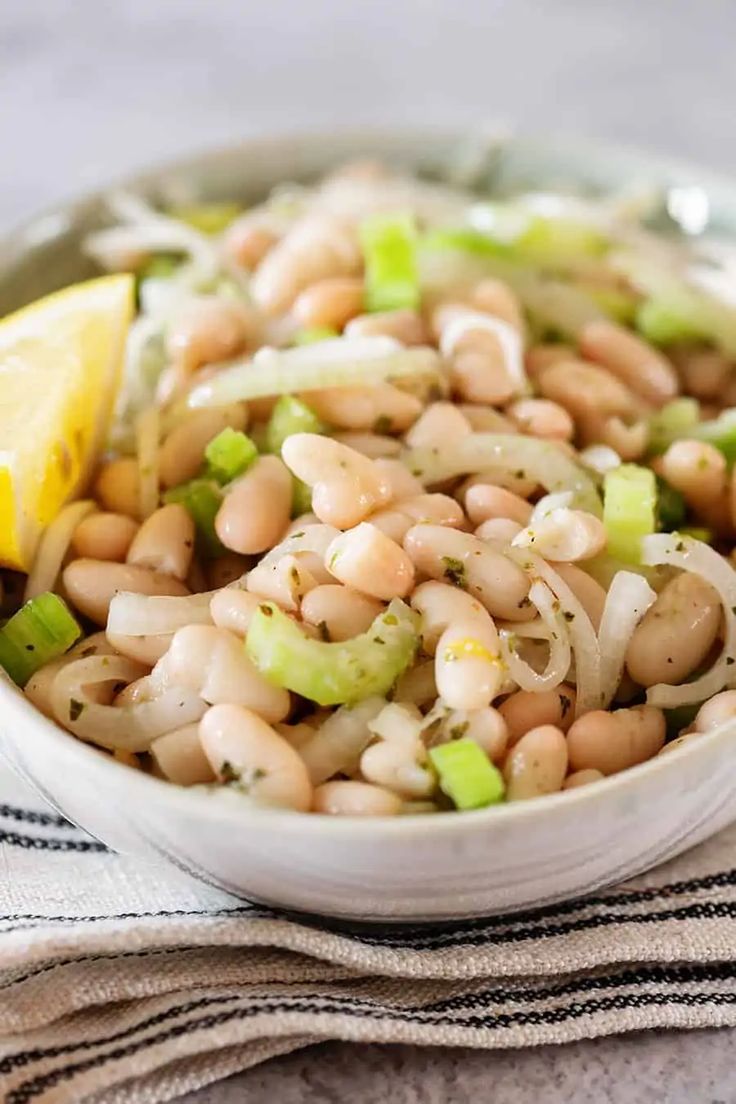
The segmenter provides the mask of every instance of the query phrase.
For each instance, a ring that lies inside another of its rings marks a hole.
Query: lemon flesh
[[[126,336],[134,308],[134,279],[128,274],[118,274],[71,286],[40,300],[0,320],[0,566],[28,572],[40,534],[68,500],[86,483],[106,436],[120,380]]]

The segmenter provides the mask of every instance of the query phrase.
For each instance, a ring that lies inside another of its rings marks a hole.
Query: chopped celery
[[[604,496],[603,519],[607,534],[607,554],[626,563],[636,564],[640,562],[642,538],[654,532],[656,527],[655,521],[657,498],[655,474],[650,470],[634,464],[624,464],[607,473],[604,479]]]
[[[736,408],[730,408],[725,410],[715,419],[698,423],[688,435],[698,440],[708,442],[723,453],[729,463],[736,461]]]
[[[670,444],[677,439],[691,435],[693,428],[698,424],[700,413],[699,403],[695,400],[690,398],[679,398],[668,403],[650,417],[648,425],[649,431],[649,451],[656,454],[666,451]]]
[[[405,308],[417,309],[420,302],[420,293],[417,254],[417,234],[413,217],[405,214],[375,215],[363,220],[360,226],[360,237],[365,263],[365,310],[376,312]]]
[[[16,684],[23,687],[32,675],[46,663],[64,654],[81,635],[80,627],[62,599],[50,592],[45,592],[29,600],[0,628],[0,664]]]
[[[287,437],[299,432],[319,434],[325,432],[325,426],[310,407],[304,401],[289,395],[284,395],[279,398],[274,407],[268,424],[266,440],[268,451],[279,455],[284,442]]]
[[[649,341],[657,345],[666,345],[681,341],[693,340],[706,335],[693,324],[692,320],[684,316],[681,311],[676,310],[667,299],[653,296],[640,305],[636,313],[635,324],[640,333]]]
[[[680,527],[679,532],[682,536],[687,536],[707,544],[711,543],[713,539],[713,533],[709,528],[695,526],[689,527]]]
[[[291,514],[293,518],[312,511],[312,488],[297,477],[293,477],[292,486],[292,501]]]
[[[220,487],[210,479],[199,478],[172,488],[163,496],[166,503],[179,503],[185,507],[195,523],[200,550],[206,555],[215,556],[222,554],[224,548],[215,531],[215,518],[222,502]]]
[[[683,495],[662,478],[657,475],[656,479],[657,487],[657,515],[658,527],[660,531],[670,532],[680,528],[686,517],[686,504]]]
[[[454,250],[484,256],[507,256],[509,252],[508,248],[479,231],[469,228],[460,228],[456,229],[438,229],[427,232],[420,240],[420,248],[430,251],[449,251]]]
[[[578,289],[589,297],[607,316],[619,322],[629,325],[634,321],[637,313],[637,299],[630,293],[623,289],[595,283],[591,281],[578,280],[575,285]]]
[[[156,253],[149,257],[142,265],[137,274],[139,282],[145,279],[166,279],[171,277],[182,262],[182,257],[169,253]]]
[[[247,653],[257,668],[269,680],[323,706],[357,702],[374,695],[385,695],[413,658],[418,644],[417,615],[402,601],[394,599],[386,610],[377,616],[365,632],[345,642],[327,643],[305,637],[298,625],[272,603],[261,603],[251,620],[246,639]]]
[[[503,777],[477,743],[469,739],[461,739],[436,746],[429,750],[429,758],[439,777],[440,788],[448,795],[458,809],[467,810],[497,804],[503,800],[505,791]]]
[[[323,327],[315,327],[299,330],[293,335],[291,343],[295,346],[300,346],[307,345],[326,340],[330,340],[339,336],[338,331],[330,327],[325,326]]]
[[[257,447],[247,435],[230,427],[226,427],[210,441],[205,450],[206,469],[205,478],[213,479],[220,485],[228,483],[244,472],[253,462],[258,454]]]
[[[542,213],[522,203],[514,202],[481,203],[474,210],[474,218],[490,239],[507,248],[511,256],[521,261],[554,269],[564,269],[578,262],[601,256],[608,249],[609,240],[598,228],[585,220],[560,214]]]
[[[226,229],[242,211],[242,207],[238,204],[231,202],[200,202],[175,206],[166,211],[169,216],[182,222],[207,235],[216,235]]]

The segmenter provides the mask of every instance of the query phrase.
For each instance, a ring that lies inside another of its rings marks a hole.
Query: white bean
[[[194,523],[188,511],[181,504],[171,503],[158,509],[145,520],[138,531],[128,551],[126,562],[151,569],[184,580],[189,572],[192,559],[195,535]]]
[[[308,403],[322,420],[341,429],[360,431],[372,431],[381,435],[403,432],[415,422],[422,410],[422,403],[417,397],[388,383],[378,383],[371,385],[309,391]]]
[[[336,441],[316,434],[296,433],[287,438],[282,449],[283,459],[294,474],[312,487],[312,509],[322,521],[342,529],[350,528],[363,520],[373,511],[387,504],[391,497],[391,485],[372,460]]]
[[[264,552],[277,542],[288,526],[291,505],[292,481],[286,466],[277,456],[262,456],[253,463],[250,468],[231,485],[216,516],[215,529],[224,546],[243,555]]]
[[[110,603],[115,594],[125,591],[135,593],[152,595],[156,594],[182,596],[190,593],[187,587],[173,576],[160,574],[138,566],[86,559],[77,559],[68,564],[62,575],[65,591],[71,601],[78,610],[97,624],[104,626],[107,621]]]
[[[169,488],[190,480],[197,475],[203,463],[206,445],[225,428],[243,430],[247,423],[247,411],[243,404],[236,403],[228,406],[204,409],[193,411],[167,435],[159,450],[159,476],[163,486]]]
[[[721,603],[717,592],[700,576],[687,572],[682,572],[667,583],[633,632],[626,654],[626,664],[629,674],[639,685],[647,687],[660,683],[677,684],[683,681],[702,663],[716,640],[721,619]]]
[[[717,694],[701,706],[695,718],[695,727],[698,733],[706,732],[727,722],[736,717],[736,690],[729,690]]]
[[[156,765],[165,778],[176,784],[186,786],[212,782],[215,778],[214,772],[204,752],[200,739],[198,723],[192,723],[159,737],[153,741],[149,750]]]
[[[315,788],[312,812],[340,816],[397,816],[402,810],[402,800],[398,795],[382,787],[359,781],[331,781]]]
[[[497,707],[507,726],[509,745],[514,746],[524,734],[532,729],[547,725],[555,726],[564,732],[568,730],[574,719],[575,713],[576,694],[573,688],[563,683],[553,690],[536,692],[520,690],[512,694]]]
[[[411,606],[421,615],[421,626],[422,648],[429,655],[435,654],[439,639],[452,622],[475,617],[481,618],[486,611],[480,602],[465,591],[450,584],[432,580],[422,583],[415,588],[410,600]]]
[[[484,612],[470,617],[466,616],[450,622],[438,642],[435,655],[435,678],[439,694],[443,702],[452,709],[473,710],[486,708],[498,694],[505,679],[505,667],[501,659],[498,634],[491,618]]]
[[[560,791],[567,773],[568,753],[564,734],[555,726],[547,724],[528,731],[510,751],[504,765],[504,775],[507,787],[506,799],[512,801],[535,798]]]
[[[312,804],[312,787],[303,761],[289,743],[258,715],[241,705],[221,704],[209,709],[200,722],[200,738],[204,752],[212,768],[221,780],[249,796],[257,802],[307,812]]]
[[[304,621],[318,627],[324,626],[325,637],[331,641],[342,641],[350,639],[366,631],[383,608],[381,603],[346,586],[335,584],[327,584],[318,586],[305,595],[301,603],[301,616]]]
[[[373,597],[387,601],[394,597],[405,597],[414,585],[414,569],[411,559],[402,548],[374,526],[364,522],[335,538],[327,548],[324,563],[333,576],[346,585]]]
[[[609,712],[598,710],[587,713],[577,719],[569,730],[567,736],[570,766],[573,771],[585,769],[596,769],[607,775],[619,772],[651,758],[658,753],[665,741],[666,725],[662,711],[651,706],[643,705]]]

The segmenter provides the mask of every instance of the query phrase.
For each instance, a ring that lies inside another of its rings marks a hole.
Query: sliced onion
[[[480,330],[491,333],[497,340],[501,348],[507,372],[514,385],[517,394],[528,394],[530,390],[529,382],[524,369],[523,345],[521,336],[517,330],[503,319],[478,311],[462,308],[443,330],[440,343],[440,348],[443,356],[451,356],[462,338],[468,333]]]
[[[100,683],[120,682],[128,684],[144,675],[147,668],[136,662],[122,657],[106,656],[79,659],[62,668],[54,680],[51,692],[51,704],[56,720],[79,738],[110,750],[146,751],[155,738],[183,725],[198,721],[208,708],[202,698],[191,690],[171,688],[153,700],[125,706],[102,705],[93,700],[88,688]]]
[[[211,600],[216,591],[211,591],[184,596],[145,595],[126,592],[115,594],[110,604],[107,625],[107,632],[127,636],[150,636],[171,634],[181,628],[191,624],[212,624],[212,619],[209,610]]]
[[[320,524],[308,525],[287,537],[267,553],[259,562],[258,567],[266,567],[275,563],[285,555],[307,552],[313,553],[323,558],[331,542],[340,535],[340,531],[330,525]]]
[[[652,535],[642,539],[642,561],[648,565],[666,564],[699,575],[719,593],[723,606],[725,631],[722,652],[710,669],[694,681],[677,686],[657,684],[647,689],[647,703],[666,709],[702,702],[727,687],[733,687],[736,683],[736,577],[734,570],[722,556],[705,543],[677,533]]]
[[[599,641],[601,660],[601,708],[607,708],[613,699],[622,676],[626,652],[634,630],[646,612],[656,599],[657,595],[642,575],[622,570],[615,575],[608,591],[599,629]]]
[[[571,491],[576,507],[599,516],[602,511],[600,499],[594,483],[588,474],[556,445],[550,442],[520,435],[483,433],[472,433],[454,442],[446,448],[419,448],[406,451],[402,458],[407,467],[427,485],[460,475],[498,470],[503,473],[531,479],[552,493]]]
[[[508,555],[532,576],[537,576],[545,582],[558,599],[561,613],[565,619],[575,660],[576,684],[577,688],[576,717],[599,707],[601,698],[600,653],[598,637],[585,609],[559,574],[538,555],[529,551],[509,548]]]
[[[27,579],[24,594],[25,601],[40,594],[54,589],[65,556],[77,525],[89,514],[96,509],[96,504],[91,500],[84,500],[71,503],[64,507],[44,532],[40,540],[33,565]]]
[[[385,379],[441,373],[441,360],[436,350],[429,347],[404,347],[392,337],[378,336],[342,337],[290,349],[262,348],[251,358],[231,361],[213,377],[192,390],[187,400],[191,407],[218,406],[245,399],[337,387],[347,387],[375,383]]]
[[[530,587],[529,598],[539,611],[541,620],[548,630],[546,637],[549,642],[549,657],[544,672],[538,673],[518,655],[513,644],[514,630],[501,630],[500,635],[502,653],[511,676],[523,690],[539,692],[553,689],[563,681],[569,671],[571,660],[570,635],[566,620],[559,602],[546,584],[536,579]]]

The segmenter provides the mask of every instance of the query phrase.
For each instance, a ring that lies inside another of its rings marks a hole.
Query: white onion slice
[[[721,654],[711,668],[696,680],[677,686],[657,684],[647,689],[647,703],[666,709],[702,702],[725,688],[736,685],[736,617],[733,612],[736,607],[736,573],[726,560],[708,545],[689,537],[675,533],[651,535],[642,539],[642,562],[649,565],[667,564],[699,575],[719,593],[723,606],[725,632]]]
[[[607,708],[613,699],[622,676],[626,652],[634,630],[657,596],[644,577],[636,573],[622,570],[615,575],[608,591],[599,629],[599,641],[601,660],[601,708]]]
[[[328,547],[333,540],[340,535],[340,531],[332,526],[324,524],[308,525],[287,537],[267,553],[259,562],[258,567],[267,567],[275,563],[285,555],[309,552],[324,558]]]
[[[513,630],[501,630],[500,635],[502,654],[511,676],[523,690],[538,692],[552,690],[563,681],[569,671],[571,660],[570,634],[560,601],[556,599],[549,587],[539,580],[535,580],[530,587],[529,598],[539,611],[541,619],[548,631],[545,638],[549,640],[549,657],[544,672],[538,673],[517,654],[513,643],[515,634]]]
[[[56,719],[77,737],[110,750],[146,751],[155,738],[183,725],[198,721],[208,707],[199,695],[190,690],[174,688],[166,690],[154,700],[123,706],[100,705],[91,697],[88,688],[100,683],[121,682],[129,684],[144,675],[147,669],[136,661],[114,656],[95,656],[74,661],[61,669],[54,680],[51,692],[51,704]]]
[[[599,708],[601,697],[600,674],[600,649],[597,635],[585,609],[559,574],[539,556],[529,551],[510,548],[507,554],[532,576],[537,576],[545,582],[558,599],[561,612],[565,619],[574,656],[577,688],[576,716]]]
[[[483,433],[472,433],[444,448],[420,448],[407,450],[402,458],[406,466],[426,484],[432,484],[456,476],[498,469],[511,475],[523,472],[523,477],[536,481],[550,493],[572,491],[576,508],[585,510],[599,517],[602,511],[601,502],[594,483],[588,474],[557,446],[550,442],[519,435]]]
[[[441,360],[436,350],[429,347],[405,347],[389,336],[365,336],[336,338],[290,349],[262,348],[252,358],[231,360],[211,379],[194,388],[188,396],[188,405],[194,407],[223,405],[244,399],[337,387],[352,387],[392,378],[432,374],[442,375]]]
[[[42,534],[33,565],[27,579],[24,594],[24,601],[43,593],[54,589],[62,564],[77,525],[97,507],[93,500],[83,500],[70,503],[63,508]]]
[[[441,336],[440,347],[443,356],[448,357],[452,355],[461,339],[468,333],[479,331],[489,332],[496,338],[500,346],[508,375],[513,383],[517,394],[530,394],[530,385],[524,369],[523,344],[521,336],[517,330],[503,319],[478,311],[467,309],[461,309],[444,328]]]
[[[188,624],[212,624],[212,619],[209,610],[211,600],[216,591],[211,591],[184,596],[145,595],[126,592],[116,593],[110,604],[107,625],[107,632],[128,636],[144,636],[169,635]]]

